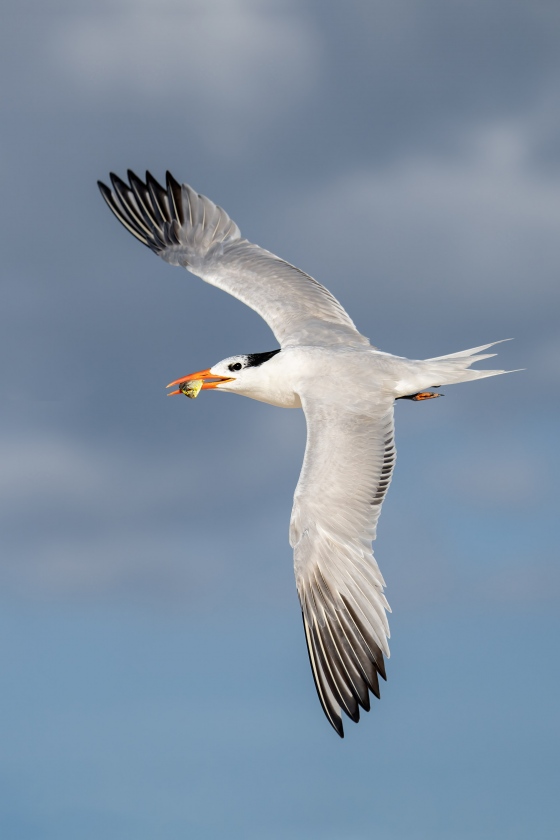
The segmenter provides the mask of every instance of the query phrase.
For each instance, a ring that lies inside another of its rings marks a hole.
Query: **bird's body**
[[[101,183],[100,190],[114,214],[131,233],[169,263],[179,265],[245,302],[267,321],[281,345],[280,350],[229,357],[208,369],[177,379],[172,385],[195,381],[198,388],[228,391],[285,408],[304,408],[308,431],[304,463],[295,493],[289,538],[294,551],[294,566],[310,661],[320,701],[331,724],[343,736],[341,710],[357,722],[360,706],[369,711],[369,691],[379,696],[378,674],[385,678],[383,655],[389,656],[384,582],[372,552],[380,510],[391,479],[396,456],[393,419],[394,401],[401,398],[423,399],[439,395],[425,389],[492,376],[505,371],[471,370],[471,364],[495,354],[484,354],[489,345],[428,360],[412,360],[382,352],[361,335],[341,305],[323,286],[300,270],[242,238],[237,227],[222,209],[168,175],[166,190],[148,174],[145,184],[129,171],[129,186],[112,174],[113,191]]]
[[[492,345],[487,345],[466,352],[461,358],[460,368],[445,357],[441,359],[413,360],[385,353],[371,346],[287,346],[264,365],[246,367],[244,377],[220,384],[219,390],[232,392],[280,407],[289,408],[301,408],[303,394],[312,399],[323,399],[334,404],[344,404],[368,412],[387,400],[391,401],[449,383],[450,376],[469,374],[461,381],[497,373],[502,371],[473,371],[464,369],[465,359],[470,357],[470,362],[494,356],[490,353],[472,360],[472,355]],[[215,365],[211,372],[227,377],[227,369]],[[229,358],[219,365],[230,363]]]

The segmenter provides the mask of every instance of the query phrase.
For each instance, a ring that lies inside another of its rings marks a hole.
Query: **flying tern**
[[[405,398],[420,401],[441,396],[427,389],[498,375],[506,370],[470,370],[472,363],[494,356],[483,352],[498,342],[427,360],[412,360],[379,351],[359,332],[343,307],[325,287],[301,270],[242,237],[239,229],[223,209],[167,173],[165,189],[147,172],[145,183],[129,170],[127,183],[111,173],[112,189],[98,181],[101,194],[116,217],[130,233],[168,263],[182,267],[244,302],[266,320],[281,347],[268,352],[234,355],[208,368],[176,379],[169,386],[179,386],[173,393],[187,392],[187,388],[232,392],[284,408],[303,408],[307,424],[307,440],[302,470],[295,492],[290,528],[290,543],[293,549],[295,574],[311,668],[321,706],[334,729],[343,738],[342,712],[357,723],[360,708],[370,711],[370,692],[379,698],[379,676],[386,680],[384,656],[389,657],[388,604],[383,592],[385,584],[372,551],[380,511],[390,483],[396,459],[393,416],[395,399]]]

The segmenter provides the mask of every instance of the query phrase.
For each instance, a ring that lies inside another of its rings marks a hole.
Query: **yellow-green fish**
[[[185,382],[180,385],[180,391],[186,396],[192,399],[196,398],[200,392],[202,388],[203,384],[203,380],[198,379]]]

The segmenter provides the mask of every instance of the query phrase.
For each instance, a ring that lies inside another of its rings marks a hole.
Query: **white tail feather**
[[[437,361],[445,359],[462,358],[471,357],[499,343],[512,340],[513,339],[505,339],[489,343],[478,347],[469,349],[446,355],[432,358],[425,360],[429,362],[433,361]],[[479,356],[478,360],[494,356],[497,354],[488,354],[483,356]]]
[[[424,360],[423,365],[424,371],[429,373],[433,383],[432,387],[436,386],[436,379],[438,385],[447,385],[485,378],[514,371],[496,370],[473,370],[469,368],[473,363],[494,357],[495,353],[490,354],[481,352],[497,344],[512,339],[506,339],[473,348],[442,356]]]
[[[414,367],[410,369],[408,375],[395,384],[399,396],[409,395],[430,388],[471,381],[516,371],[496,370],[473,370],[469,367],[474,363],[497,355],[480,352],[502,342],[493,342],[488,344],[447,355],[413,362]]]

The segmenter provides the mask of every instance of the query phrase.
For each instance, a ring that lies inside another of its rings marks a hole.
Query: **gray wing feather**
[[[138,239],[171,264],[185,267],[204,280],[231,294],[259,313],[269,325],[282,346],[293,344],[355,345],[368,346],[369,340],[361,335],[340,303],[320,284],[307,274],[262,248],[242,238],[239,229],[224,210],[186,185],[181,185],[167,172],[165,189],[147,172],[145,184],[134,173],[128,171],[129,185],[111,173],[112,190],[98,181],[103,198],[119,221]]]
[[[299,482],[295,493],[290,537],[293,548],[296,582],[301,605],[309,658],[320,702],[331,725],[343,737],[342,710],[354,721],[359,721],[359,707],[370,709],[369,691],[379,698],[379,676],[386,678],[383,655],[389,655],[388,643],[389,631],[386,614],[389,607],[383,594],[384,582],[373,555],[371,543],[374,538],[382,502],[390,482],[396,456],[393,438],[393,400],[385,399],[372,408],[372,414],[354,413],[347,407],[318,403],[316,398],[307,400],[301,397],[308,427],[306,452]]]

